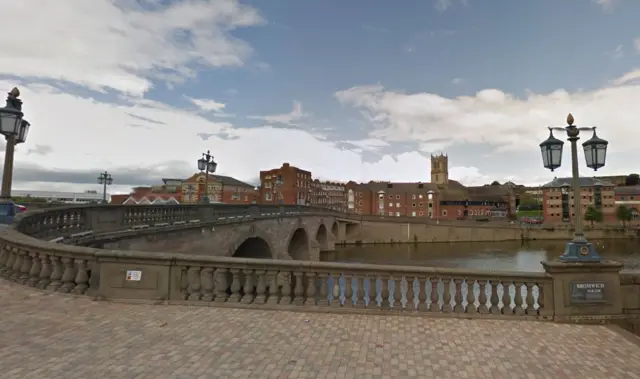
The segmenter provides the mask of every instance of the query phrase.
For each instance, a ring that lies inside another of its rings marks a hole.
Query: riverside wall
[[[388,221],[362,221],[354,224],[341,225],[340,237],[337,242],[341,244],[369,244],[402,243],[455,242],[492,242],[522,240],[567,240],[573,236],[573,229],[569,228],[540,227],[522,228],[517,225],[489,225],[449,224],[445,225],[418,223],[403,223]],[[587,228],[585,232],[587,239],[622,239],[637,238],[638,231],[620,228]]]

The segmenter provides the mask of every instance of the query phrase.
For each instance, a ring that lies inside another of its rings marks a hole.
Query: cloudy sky
[[[562,170],[553,174],[542,169],[538,144],[548,136],[546,125],[561,125],[570,111],[579,125],[599,127],[599,136],[610,141],[610,156],[602,175],[640,172],[640,29],[638,23],[640,0],[491,0],[316,1],[150,0],[22,0],[3,3],[0,15],[0,89],[8,91],[16,85],[21,89],[25,116],[32,124],[29,140],[16,151],[14,189],[99,190],[94,180],[105,169],[114,176],[113,192],[127,191],[131,185],[159,183],[162,177],[186,177],[196,172],[196,161],[208,148],[215,156],[219,173],[254,182],[259,170],[273,168],[285,161],[310,171],[319,179],[429,181],[429,153],[448,152],[451,177],[469,185],[510,180],[525,184],[541,183],[569,172],[568,150]],[[593,176],[580,156],[582,174]]]

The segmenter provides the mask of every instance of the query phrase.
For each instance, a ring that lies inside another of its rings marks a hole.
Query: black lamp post
[[[577,143],[581,131],[593,131],[593,137],[582,144],[584,151],[587,167],[597,170],[605,165],[608,142],[596,136],[595,127],[579,127],[574,124],[574,117],[570,113],[567,118],[567,127],[549,127],[550,134],[549,138],[540,144],[544,167],[553,171],[561,166],[563,142],[553,136],[553,131],[561,131],[566,132],[568,139],[571,143],[572,173],[572,182],[574,202],[575,226],[574,238],[566,246],[565,251],[559,259],[563,262],[600,262],[604,259],[595,251],[595,247],[585,239],[583,228],[583,218],[581,202],[580,184]]]
[[[205,204],[209,204],[208,191],[208,181],[209,173],[214,173],[217,167],[217,163],[214,160],[214,156],[211,155],[208,149],[207,152],[202,154],[203,157],[197,161],[198,169],[201,171],[205,171],[205,194],[200,201]]]
[[[5,107],[0,108],[0,133],[5,136],[6,144],[1,192],[0,197],[4,202],[9,202],[11,197],[11,192],[15,145],[25,142],[27,137],[30,126],[29,122],[23,119],[22,106],[22,102],[19,98],[20,92],[17,88],[13,88],[8,94]]]
[[[98,179],[98,183],[103,185],[103,203],[106,203],[106,189],[108,185],[112,185],[113,181],[113,179],[111,175],[106,170],[105,172],[100,174],[97,179]]]

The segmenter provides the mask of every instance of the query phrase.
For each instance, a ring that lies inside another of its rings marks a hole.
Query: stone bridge
[[[296,216],[253,219],[244,219],[231,223],[215,223],[204,226],[192,226],[170,231],[165,228],[139,229],[133,234],[118,233],[105,236],[98,236],[88,245],[99,248],[156,252],[172,251],[180,253],[245,258],[286,259],[319,261],[319,251],[331,251],[335,249],[335,244],[338,239],[340,227],[335,217],[329,215],[323,216],[301,214]]]

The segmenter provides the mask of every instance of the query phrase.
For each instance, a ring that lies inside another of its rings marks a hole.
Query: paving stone
[[[86,298],[42,293],[0,279],[0,377],[4,379],[89,378],[185,379],[200,378],[292,378],[296,379],[363,378],[503,378],[507,379],[552,378],[608,379],[619,378],[640,379],[640,346],[605,326],[570,325],[525,321],[474,320],[377,315],[324,314],[173,306],[134,305],[91,301]]]

